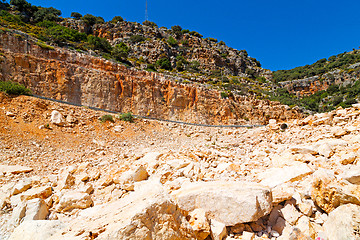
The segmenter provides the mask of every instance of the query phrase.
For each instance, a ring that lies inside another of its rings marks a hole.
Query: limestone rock
[[[253,240],[255,237],[255,233],[251,232],[244,231],[241,237],[242,240]]]
[[[351,167],[345,170],[340,176],[342,178],[348,181],[353,184],[360,184],[360,166],[351,166]]]
[[[335,154],[334,153],[333,149],[331,148],[329,144],[325,143],[323,144],[321,144],[317,149],[317,150],[319,153],[320,154],[327,158],[328,158]]]
[[[52,188],[49,186],[44,186],[40,187],[32,188],[20,194],[20,199],[23,201],[30,200],[36,198],[40,198],[45,199],[48,197],[52,194]]]
[[[212,219],[211,222],[210,226],[211,228],[211,236],[212,240],[223,240],[223,239],[227,234],[227,232],[225,224]]]
[[[119,179],[114,178],[114,182],[117,183],[121,183],[125,184],[142,181],[147,179],[149,175],[145,168],[142,166],[140,166],[132,170],[130,170],[122,174]]]
[[[277,186],[272,189],[272,193],[273,203],[276,204],[277,204],[284,201],[289,200],[291,199],[295,192],[294,188],[289,186],[286,184],[282,184]]]
[[[55,110],[51,112],[51,123],[55,124],[56,125],[61,126],[65,125],[66,122],[65,121],[61,113]]]
[[[314,206],[313,201],[309,200],[305,200],[301,202],[297,205],[300,211],[306,216],[310,217],[312,215]]]
[[[148,167],[149,168],[155,168],[157,167],[159,163],[158,162],[159,157],[163,154],[159,152],[150,152],[146,154],[143,157],[138,160],[139,163],[145,165],[145,163]]]
[[[123,126],[119,125],[118,126],[114,126],[113,130],[115,131],[113,132],[122,132],[124,128]]]
[[[351,164],[356,160],[357,156],[355,153],[350,153],[342,155],[340,160],[341,164],[345,165],[350,164]]]
[[[356,185],[349,184],[337,182],[336,178],[321,170],[318,170],[314,175],[311,193],[311,197],[315,204],[323,210],[328,213],[329,213],[341,205],[349,203],[360,205],[360,186]]]
[[[31,221],[25,221],[20,224],[14,231],[10,236],[11,237],[7,240],[46,240],[50,238],[53,234],[64,228],[65,228],[65,224],[64,224],[60,221],[38,220],[33,220]]]
[[[33,171],[33,169],[28,167],[17,165],[0,165],[0,173],[9,173],[13,174],[26,173]]]
[[[65,193],[60,197],[60,198],[59,202],[56,208],[56,211],[61,212],[65,212],[70,211],[74,209],[85,209],[92,206],[93,205],[93,201],[90,195],[86,193],[82,192],[70,191]]]
[[[269,213],[272,208],[272,199],[270,190],[262,185],[248,182],[233,182],[216,181],[212,182],[196,182],[184,185],[181,189],[177,190],[172,193],[181,208],[187,211],[191,211],[198,208],[202,208],[209,214],[209,218],[222,222],[228,226],[232,226],[239,223],[256,221],[261,217]]]
[[[171,199],[168,194],[164,192],[160,183],[153,182],[149,182],[140,186],[133,192],[117,201],[96,206],[82,211],[77,218],[69,222],[69,226],[72,226],[71,231],[63,231],[59,232],[50,239],[73,239],[77,236],[82,237],[88,237],[90,232],[98,236],[98,239],[172,239],[176,240],[187,239],[196,239],[193,230],[180,209]]]
[[[347,204],[339,207],[330,213],[328,218],[323,226],[325,234],[326,234],[329,240],[354,240],[360,238],[360,206],[352,204]]]
[[[303,163],[300,163],[293,166],[288,166],[281,168],[272,168],[264,172],[259,174],[259,178],[262,179],[261,184],[266,186],[273,187],[289,181],[297,181],[310,174],[314,171],[310,168],[309,168],[307,164]]]
[[[350,132],[345,129],[341,128],[336,128],[333,132],[334,136],[337,138],[341,138],[343,136],[348,134]]]
[[[60,172],[58,183],[56,187],[57,190],[60,191],[64,189],[70,189],[75,183],[75,178],[71,172],[66,169],[62,171],[61,170],[61,174]]]
[[[206,212],[202,209],[195,209],[195,210],[189,213],[190,218],[189,222],[195,233],[197,239],[200,240],[204,240],[210,233],[210,225],[208,220],[206,216]]]
[[[20,203],[14,208],[10,219],[9,224],[13,226],[17,226],[25,216],[26,212],[26,204],[24,203]]]
[[[315,155],[319,153],[311,146],[303,145],[296,145],[298,146],[294,146],[290,147],[290,151],[294,153],[301,154],[310,154]]]
[[[12,195],[15,195],[23,192],[29,189],[30,187],[31,189],[32,184],[32,180],[30,178],[27,178],[23,179],[17,182],[13,188],[12,193]]]
[[[294,225],[300,217],[301,215],[296,209],[294,205],[288,201],[287,201],[284,207],[280,210],[283,217],[286,221],[292,225]]]
[[[26,211],[24,219],[24,221],[31,220],[45,220],[49,213],[48,207],[43,199],[37,198],[36,198],[26,202]]]

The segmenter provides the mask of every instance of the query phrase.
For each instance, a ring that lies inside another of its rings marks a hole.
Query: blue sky
[[[178,1],[148,0],[148,12],[149,20],[168,28],[174,25],[179,25],[186,29],[197,31],[206,37],[212,37],[223,41],[229,46],[240,50],[245,49],[253,57],[259,60],[264,68],[272,70],[287,69],[312,63],[320,59],[351,50],[360,46],[360,16],[359,12],[360,6],[360,0],[344,0],[340,1],[328,0],[295,0],[291,1],[279,0],[256,0],[218,1],[210,0],[206,1],[184,0]],[[100,1],[88,0],[63,0],[59,1],[37,0],[27,0],[34,5],[48,7],[52,6],[62,11],[62,17],[69,17],[73,11],[83,14],[89,13],[97,16],[101,16],[107,21],[118,15],[129,21],[142,23],[145,19],[145,0],[104,0]]]

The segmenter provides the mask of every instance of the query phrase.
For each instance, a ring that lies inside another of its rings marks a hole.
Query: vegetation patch
[[[15,82],[9,81],[0,81],[0,91],[12,95],[31,95],[31,90],[25,87],[25,86]]]
[[[104,115],[99,118],[99,119],[101,122],[102,123],[108,122],[107,121],[115,123],[113,122],[115,122],[112,115]]]
[[[124,113],[119,115],[119,119],[123,121],[131,122],[132,123],[134,122],[134,118],[131,112],[127,112],[129,113]]]

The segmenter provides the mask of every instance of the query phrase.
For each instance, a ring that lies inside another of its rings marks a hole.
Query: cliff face
[[[286,107],[270,101],[264,101],[242,96],[232,96],[224,100],[218,91],[195,85],[177,83],[177,80],[161,74],[131,69],[119,64],[103,59],[60,48],[56,48],[52,50],[44,49],[37,45],[34,39],[24,34],[15,34],[8,32],[0,35],[1,80],[12,80],[23,84],[31,89],[35,94],[83,105],[96,107],[123,112],[130,112],[139,115],[168,119],[187,121],[197,123],[220,124],[218,123],[231,124],[252,123],[265,123],[269,118],[282,119],[288,119],[300,117],[299,113]]]

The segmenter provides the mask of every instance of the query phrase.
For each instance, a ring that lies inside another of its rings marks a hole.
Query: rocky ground
[[[12,98],[0,93],[0,239],[202,239],[329,239],[360,239],[360,158],[360,105],[285,123],[270,122],[266,127],[250,129],[226,129],[189,126],[137,119],[132,123],[121,121],[114,115],[115,122],[100,123],[99,118],[107,113],[93,111],[83,107],[75,107],[24,96]]]

